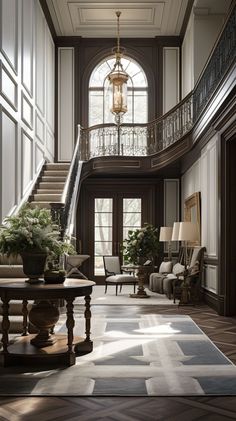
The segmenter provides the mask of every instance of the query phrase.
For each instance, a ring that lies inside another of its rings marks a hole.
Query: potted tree
[[[123,247],[122,246],[124,262],[139,265],[147,264],[151,265],[155,256],[157,255],[159,247],[158,229],[148,223],[144,223],[144,227],[133,230],[128,230],[128,238],[124,240]]]
[[[44,273],[44,269],[47,258],[53,259],[57,258],[65,252],[70,253],[74,252],[72,245],[66,241],[59,241],[59,227],[52,219],[50,210],[38,207],[32,208],[30,204],[26,204],[21,209],[17,215],[5,218],[3,226],[0,229],[0,252],[8,255],[21,255],[23,263],[23,271],[29,278],[28,282],[32,283],[39,282],[39,277]]]

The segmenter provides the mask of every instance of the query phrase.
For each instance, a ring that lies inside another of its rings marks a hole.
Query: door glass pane
[[[112,255],[112,240],[113,242],[112,233],[113,205],[113,202],[111,198],[95,198],[94,228],[94,272],[95,276],[102,276],[105,274],[103,264],[103,255]]]
[[[127,239],[128,231],[131,230],[141,228],[141,211],[142,205],[141,198],[124,198],[123,201],[123,241],[126,237]]]

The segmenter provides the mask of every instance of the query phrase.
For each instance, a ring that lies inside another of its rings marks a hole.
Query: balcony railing
[[[216,46],[198,82],[193,91],[165,115],[153,121],[146,124],[122,124],[118,126],[114,124],[105,124],[93,126],[86,129],[81,129],[80,156],[81,160],[86,161],[92,158],[102,156],[148,156],[160,152],[176,142],[189,133],[211,99],[214,93],[224,78],[227,72],[235,61],[236,55],[236,8],[235,6],[223,30]]]

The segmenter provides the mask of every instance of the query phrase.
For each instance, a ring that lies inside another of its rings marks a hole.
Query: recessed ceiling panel
[[[158,35],[179,35],[188,2],[188,0],[169,0],[134,2],[135,1],[109,2],[102,2],[97,0],[91,1],[47,0],[48,5],[57,35],[91,37],[116,37],[116,17],[115,13],[117,10],[121,11],[120,26],[121,37],[154,37]]]

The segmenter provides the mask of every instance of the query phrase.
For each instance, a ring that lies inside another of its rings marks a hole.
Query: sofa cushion
[[[173,264],[172,263],[171,261],[163,261],[160,266],[159,269],[159,273],[171,273]]]

